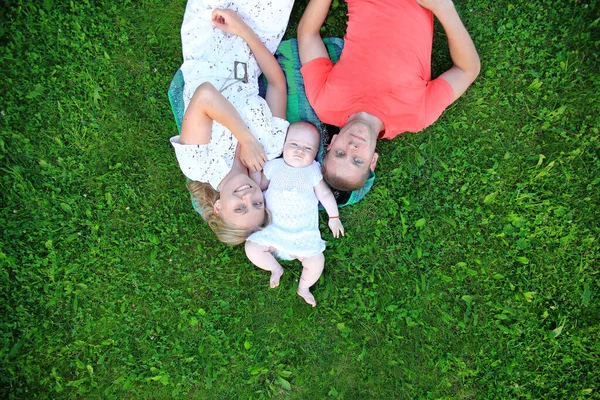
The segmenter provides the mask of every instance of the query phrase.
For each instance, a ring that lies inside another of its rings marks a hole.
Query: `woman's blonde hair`
[[[202,217],[213,231],[221,242],[231,245],[235,245],[243,243],[250,235],[256,231],[260,230],[270,224],[271,220],[271,214],[265,207],[265,217],[261,225],[252,229],[239,229],[225,222],[214,211],[214,204],[220,198],[220,194],[208,183],[190,180],[187,185],[192,197],[202,212]]]

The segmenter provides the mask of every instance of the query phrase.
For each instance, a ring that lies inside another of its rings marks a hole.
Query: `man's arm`
[[[317,58],[329,58],[328,53],[320,35],[320,30],[327,16],[331,4],[331,0],[310,0],[310,1],[302,16],[297,29],[297,35],[299,54],[302,66]]]
[[[275,58],[252,29],[244,22],[240,18],[235,11],[227,9],[216,9],[212,15],[212,22],[214,26],[226,32],[234,34],[245,40],[253,54],[262,72],[265,76],[268,82],[267,91],[265,97],[273,116],[286,119],[287,95],[287,85],[285,76],[279,64]]]
[[[213,120],[222,124],[235,136],[239,143],[241,162],[252,171],[260,171],[267,159],[266,155],[261,145],[249,130],[237,110],[211,83],[205,82],[198,87],[194,93],[184,115],[180,135],[180,144],[207,144],[211,137]]]
[[[440,22],[446,33],[448,39],[450,54],[454,65],[447,71],[439,76],[445,80],[450,84],[454,92],[454,100],[461,96],[477,77],[480,71],[480,60],[474,44],[468,32],[464,26],[451,0],[416,0],[421,6],[430,10]]]

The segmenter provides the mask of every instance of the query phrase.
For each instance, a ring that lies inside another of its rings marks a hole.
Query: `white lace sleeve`
[[[194,181],[207,182],[216,190],[221,181],[230,170],[225,159],[211,150],[209,145],[184,145],[179,142],[180,136],[175,136],[170,139],[171,144],[173,145],[180,168],[186,177]]]

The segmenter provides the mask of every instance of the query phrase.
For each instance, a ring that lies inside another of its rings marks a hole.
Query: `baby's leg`
[[[303,268],[297,292],[300,296],[304,298],[306,302],[310,304],[314,307],[316,306],[316,301],[309,289],[320,277],[324,268],[324,256],[322,252],[312,257],[306,257],[300,260],[302,262]]]
[[[250,241],[246,241],[245,246],[245,251],[248,258],[254,265],[260,268],[271,272],[270,283],[270,287],[274,288],[278,286],[284,271],[282,267],[271,253],[270,248]]]

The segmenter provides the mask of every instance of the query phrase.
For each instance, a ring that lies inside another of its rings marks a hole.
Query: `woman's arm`
[[[249,175],[251,179],[257,183],[262,191],[266,190],[268,187],[270,181],[265,176],[263,171],[259,171],[257,172],[251,172]]]
[[[332,192],[322,178],[321,180],[314,188],[315,194],[327,212],[329,217],[329,221],[328,224],[335,238],[338,238],[340,234],[344,237],[344,229],[339,217],[339,213],[336,200]]]
[[[180,144],[196,144],[201,145],[209,143],[211,136],[213,120],[222,124],[235,136],[238,141],[240,149],[240,158],[243,164],[251,171],[260,171],[267,159],[266,155],[258,140],[254,137],[233,105],[209,82],[205,82],[196,89],[184,115],[180,135]]]
[[[252,29],[239,17],[235,11],[227,9],[215,9],[212,15],[212,22],[213,26],[226,32],[234,34],[244,39],[250,48],[261,70],[267,79],[268,83],[266,96],[266,100],[274,116],[285,119],[286,118],[287,96],[287,87],[285,77],[279,64],[275,58]]]

